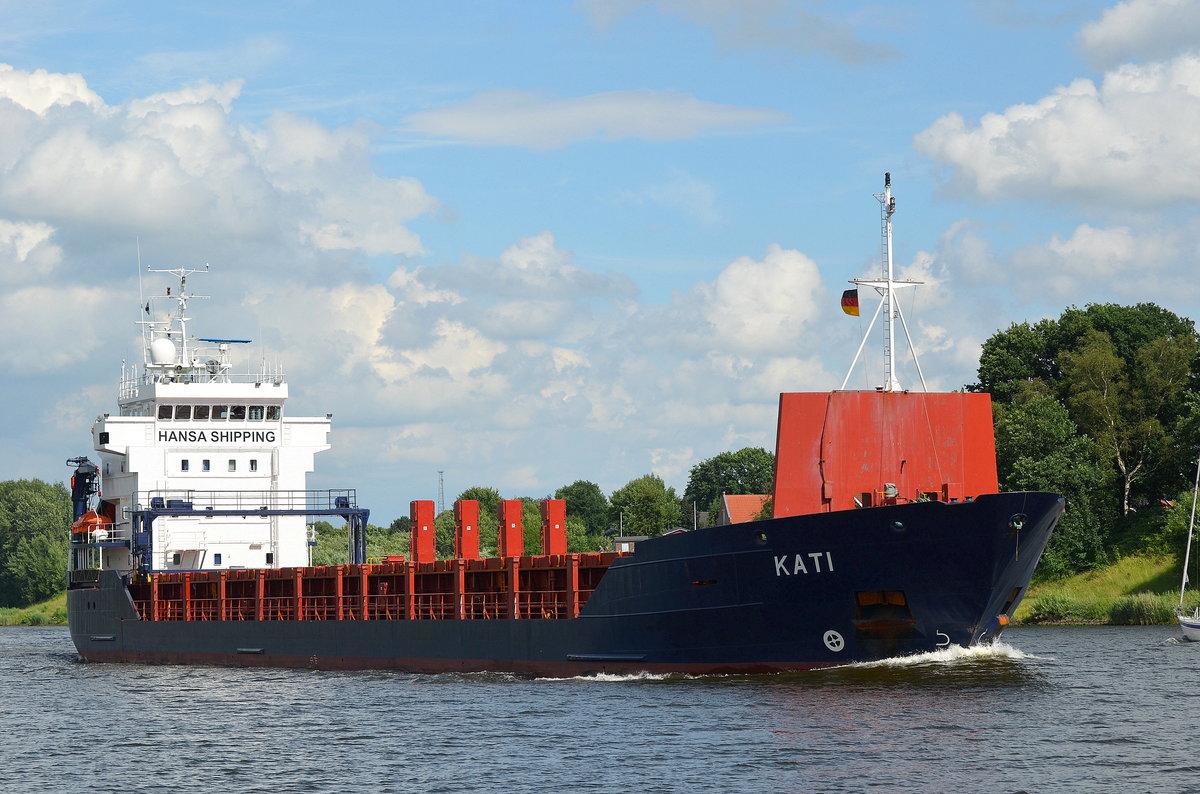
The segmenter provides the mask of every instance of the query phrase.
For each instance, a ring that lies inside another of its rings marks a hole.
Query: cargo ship
[[[1024,593],[1064,504],[1056,493],[998,491],[990,396],[910,390],[900,387],[893,362],[896,322],[905,322],[893,295],[908,283],[892,277],[890,177],[886,177],[881,201],[882,273],[853,283],[876,291],[881,299],[863,340],[882,316],[887,373],[875,389],[780,394],[771,518],[667,533],[618,551],[578,554],[567,547],[565,503],[549,498],[541,503],[541,549],[525,549],[520,500],[499,503],[495,548],[481,548],[478,501],[455,501],[454,556],[436,557],[433,500],[410,502],[411,548],[405,557],[366,558],[367,509],[359,506],[355,490],[307,490],[317,453],[329,448],[330,416],[298,417],[285,412],[288,385],[279,367],[238,372],[232,356],[248,339],[188,336],[191,269],[164,270],[178,285],[140,305],[144,363],[122,369],[117,413],[98,415],[91,431],[97,460],[73,458],[68,608],[71,637],[87,662],[251,665],[418,671],[500,671],[537,677],[612,673],[752,674],[797,671],[990,642],[999,637]],[[346,522],[347,559],[343,565],[311,566],[307,522],[316,518]],[[857,292],[848,290],[843,307],[857,313]],[[151,313],[164,300],[171,311]]]

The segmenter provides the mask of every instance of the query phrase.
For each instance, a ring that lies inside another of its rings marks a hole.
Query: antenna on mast
[[[882,299],[873,316],[840,390],[845,390],[854,368],[858,362],[867,339],[882,311],[883,314],[885,377],[884,384],[878,390],[886,392],[899,392],[904,391],[897,378],[895,366],[895,336],[894,319],[899,319],[923,389],[928,390],[900,306],[895,300],[895,290],[924,283],[912,280],[899,280],[894,277],[892,250],[892,216],[896,210],[896,203],[891,191],[891,172],[885,172],[884,189],[881,193],[872,194],[881,204],[881,245],[882,277],[878,279],[853,279],[849,282],[861,286],[870,286],[880,294]]]

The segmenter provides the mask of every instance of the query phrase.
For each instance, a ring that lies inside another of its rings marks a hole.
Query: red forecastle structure
[[[777,460],[773,515],[779,517],[926,500],[957,501],[998,491],[990,395],[971,393],[920,393],[869,391],[781,394],[777,443]]]

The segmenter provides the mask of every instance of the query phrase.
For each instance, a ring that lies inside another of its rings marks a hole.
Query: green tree
[[[568,517],[575,517],[581,519],[588,533],[603,536],[609,524],[609,501],[597,484],[583,480],[578,480],[570,485],[561,487],[555,492],[554,497],[565,501]]]
[[[311,551],[312,564],[316,566],[346,564],[349,558],[347,526],[343,523],[335,525],[327,521],[319,520],[313,523],[316,544]],[[366,553],[368,558],[374,558],[395,555],[408,555],[409,548],[408,517],[395,520],[389,527],[384,527],[368,524],[366,528]]]
[[[618,516],[626,535],[656,536],[679,525],[681,514],[680,504],[674,488],[668,488],[658,475],[649,474],[631,481],[621,488],[613,492],[610,499],[614,516]]]
[[[1009,403],[1026,387],[1033,382],[1056,383],[1061,374],[1057,366],[1056,325],[1053,321],[1043,321],[1035,325],[1025,323],[1015,324],[1005,331],[993,335],[982,347],[978,371],[979,383],[968,386],[966,390],[990,393],[998,403]]]
[[[64,485],[35,480],[0,481],[0,606],[23,607],[46,599],[62,591],[65,584],[71,517],[70,497]]]
[[[582,519],[568,513],[567,520],[568,551],[573,552],[594,552],[609,550],[609,542],[604,533],[592,533]]]
[[[683,501],[706,506],[724,494],[769,494],[774,488],[775,455],[762,448],[747,447],[735,452],[724,452],[698,463],[691,468],[688,483],[683,496]]]
[[[1107,470],[1098,462],[1094,443],[1089,437],[1079,434],[1065,407],[1047,395],[1036,395],[1031,398],[999,409],[996,431],[998,473],[1002,490],[1050,490],[1064,496],[1068,507],[1051,537],[1038,569],[1039,578],[1052,578],[1065,575],[1103,563],[1106,559],[1105,545],[1113,508],[1105,504]]]
[[[980,355],[979,382],[966,388],[991,393],[998,407],[1009,406],[1039,395],[1052,398],[1065,406],[1078,431],[1094,440],[1094,461],[1106,468],[1106,487],[1112,489],[1111,498],[1098,499],[1104,510],[1112,510],[1110,544],[1136,548],[1137,538],[1160,531],[1163,514],[1149,510],[1135,516],[1134,511],[1173,496],[1190,483],[1190,470],[1200,438],[1200,347],[1193,322],[1150,303],[1131,305],[1099,304],[1068,308],[1059,318],[1012,326],[986,340]],[[1004,455],[1003,443],[998,440],[999,454]]]
[[[1168,456],[1173,444],[1168,423],[1177,418],[1178,410],[1174,405],[1188,384],[1196,345],[1195,337],[1162,337],[1148,341],[1133,353],[1133,366],[1127,366],[1106,332],[1091,330],[1084,338],[1078,352],[1065,351],[1061,357],[1069,393],[1068,404],[1081,428],[1095,439],[1101,454],[1117,471],[1121,489],[1121,513],[1129,513],[1135,485],[1149,477]]]

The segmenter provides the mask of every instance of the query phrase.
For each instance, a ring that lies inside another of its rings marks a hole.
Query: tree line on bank
[[[1012,325],[983,343],[977,381],[965,390],[992,393],[1000,490],[1047,490],[1064,494],[1068,506],[1038,568],[1037,578],[1055,578],[1097,567],[1128,553],[1180,553],[1186,534],[1200,438],[1200,341],[1193,322],[1150,303],[1133,305],[1095,304],[1065,310],[1059,318]],[[715,521],[722,494],[769,494],[773,487],[774,455],[761,448],[722,453],[693,466],[682,497],[654,473],[638,477],[606,496],[597,484],[582,479],[557,489],[553,495],[567,502],[568,548],[574,552],[607,550],[614,534],[654,536],[674,528]],[[56,595],[64,588],[71,506],[65,487],[36,480],[0,481],[0,606],[26,606]],[[479,500],[482,553],[496,553],[498,490],[481,486],[464,490],[457,498]],[[408,554],[409,518],[404,515],[385,527],[367,527],[368,555]],[[345,562],[346,530],[317,521],[313,565]],[[523,496],[526,549],[541,549],[539,500]],[[448,509],[435,518],[438,556],[453,554],[453,513]]]
[[[1002,490],[1050,490],[1064,495],[1068,504],[1037,571],[1040,579],[1064,576],[1099,566],[1127,553],[1181,553],[1189,517],[1200,436],[1200,341],[1193,322],[1149,302],[1131,306],[1095,304],[1065,310],[1059,318],[1015,324],[983,343],[977,381],[966,389],[993,394],[998,470]]]

